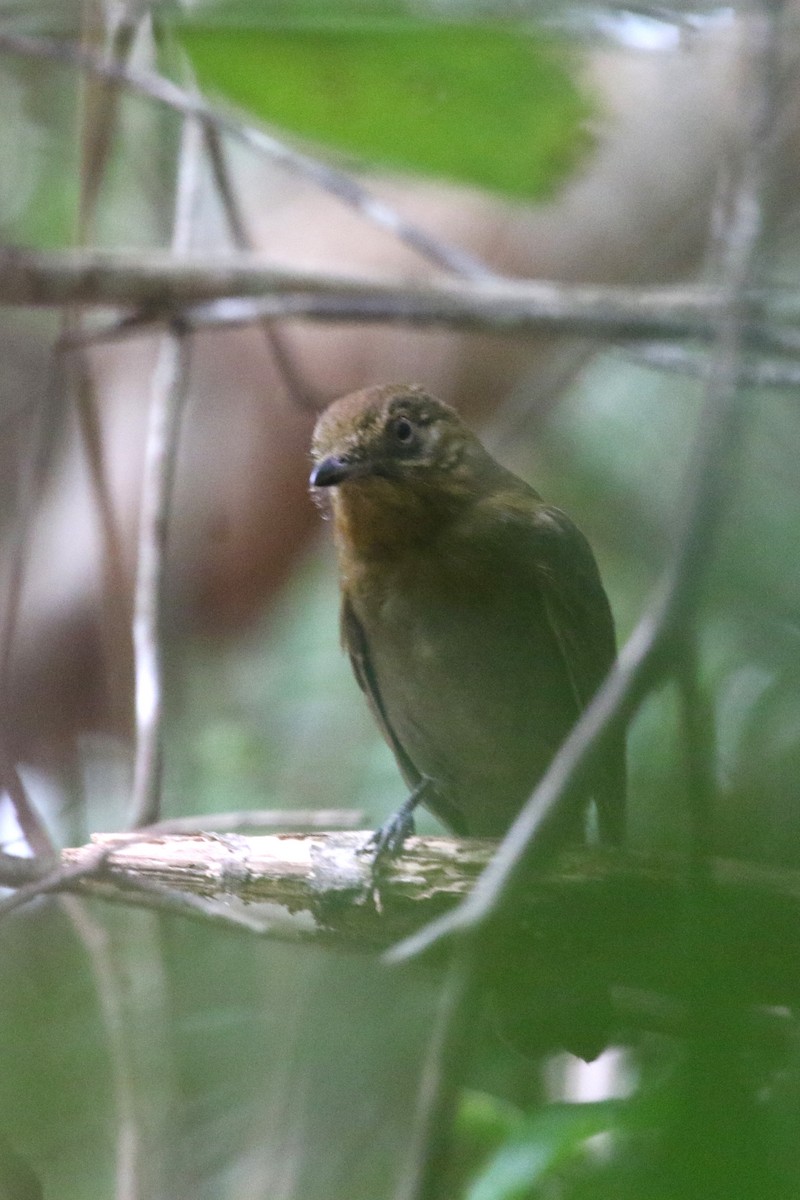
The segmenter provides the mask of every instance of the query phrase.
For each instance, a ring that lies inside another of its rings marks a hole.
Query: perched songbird
[[[376,835],[378,851],[395,850],[413,827],[412,808],[420,800],[457,835],[500,836],[506,831],[607,672],[616,654],[613,619],[592,552],[584,536],[563,512],[546,504],[534,489],[497,463],[451,407],[415,386],[390,385],[366,389],[336,401],[320,416],[313,436],[311,488],[330,490],[342,594],[341,632],[357,678],[412,794],[400,813]],[[625,789],[624,745],[620,737],[598,765],[590,786],[602,839],[617,843],[622,835]],[[584,830],[574,825],[563,830],[565,842],[582,838]]]

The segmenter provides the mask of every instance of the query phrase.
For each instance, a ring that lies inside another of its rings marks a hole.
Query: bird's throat
[[[351,482],[337,488],[333,503],[335,537],[340,551],[364,561],[397,557],[413,546],[430,545],[454,516],[454,500],[439,489],[409,486],[408,482],[379,478]]]

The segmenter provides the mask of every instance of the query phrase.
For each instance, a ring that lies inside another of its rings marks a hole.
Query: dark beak
[[[318,462],[311,472],[309,483],[312,488],[321,488],[335,486],[349,480],[371,478],[382,478],[391,479],[396,478],[395,472],[391,470],[391,464],[368,458],[353,458],[345,456],[330,455]]]
[[[335,486],[352,477],[363,472],[363,466],[348,459],[331,455],[321,460],[312,470],[309,481],[311,487],[316,488]]]
[[[308,480],[312,487],[335,487],[348,479],[369,479],[379,476],[390,480],[390,474],[383,463],[373,461],[369,458],[352,458],[331,454],[316,464]]]

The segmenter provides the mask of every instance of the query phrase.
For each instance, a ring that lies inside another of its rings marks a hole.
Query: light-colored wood
[[[680,996],[685,983],[685,946],[691,923],[699,919],[713,929],[714,968],[732,999],[747,1005],[770,1006],[800,1004],[800,872],[729,860],[711,860],[704,893],[692,892],[687,862],[596,847],[577,847],[560,855],[546,871],[532,872],[482,939],[482,953],[495,971],[508,959],[535,977],[543,963],[550,974],[587,972],[614,987],[643,990],[663,996]],[[196,836],[96,835],[90,845],[62,851],[62,867],[71,870],[96,863],[101,849],[109,851],[98,869],[69,885],[83,894],[240,927],[268,937],[333,944],[369,953],[384,950],[451,908],[470,892],[496,849],[496,842],[445,838],[409,838],[402,854],[382,867],[376,885],[370,853],[364,853],[367,831],[253,836],[205,834]]]

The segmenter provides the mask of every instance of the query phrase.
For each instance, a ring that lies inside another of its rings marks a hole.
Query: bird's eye
[[[402,445],[407,445],[411,443],[414,437],[414,427],[411,421],[405,416],[399,416],[392,423],[392,433],[395,441]]]

